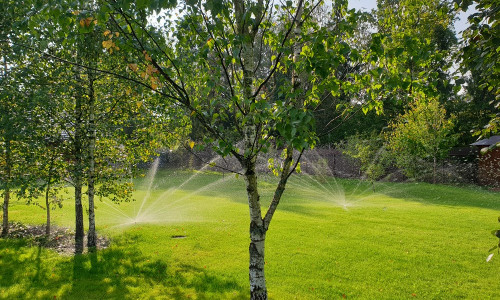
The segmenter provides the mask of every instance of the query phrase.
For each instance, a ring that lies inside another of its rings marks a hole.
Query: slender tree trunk
[[[46,228],[45,232],[47,236],[50,235],[51,229],[51,224],[50,208],[51,210],[49,198],[50,190],[50,185],[51,187],[50,181],[50,177],[49,179],[49,183],[47,184],[45,196],[46,208]]]
[[[436,181],[436,173],[437,163],[437,159],[435,155],[433,158],[433,182],[435,185]]]
[[[88,161],[89,165],[88,174],[88,191],[89,213],[89,226],[87,242],[87,246],[90,252],[94,252],[96,248],[96,244],[95,217],[94,205],[95,183],[95,147],[96,139],[95,116],[95,97],[93,83],[94,85],[94,76],[93,71],[89,71],[89,93],[88,97],[89,109],[89,130]]]
[[[265,241],[266,231],[261,213],[260,197],[258,192],[257,181],[257,177],[255,171],[255,160],[249,160],[245,162],[245,176],[247,193],[250,215],[250,241],[249,252],[250,256],[249,267],[249,272],[251,299],[267,299],[267,292],[264,269],[265,261]]]
[[[2,208],[3,208],[3,219],[2,236],[6,236],[9,232],[8,213],[8,207],[10,199],[10,190],[8,186],[5,188],[4,195],[4,200]]]
[[[50,209],[51,211],[50,202],[50,192],[52,181],[53,176],[55,175],[53,170],[54,164],[55,158],[56,160],[56,155],[54,154],[51,161],[50,162],[48,170],[48,175],[46,191],[45,195],[46,209],[46,236],[50,235],[51,229],[51,216]]]
[[[94,171],[89,171],[88,193],[89,209],[89,225],[87,245],[90,251],[94,251],[96,246],[96,240],[97,238],[95,228],[95,220],[94,197],[95,192],[94,185]],[[89,168],[93,168],[94,161],[91,159]]]
[[[2,236],[6,236],[7,235],[9,231],[8,214],[8,208],[10,197],[10,190],[8,186],[5,188],[4,195],[4,200],[2,208],[3,208],[3,219]]]
[[[248,114],[248,120],[244,127],[244,157],[240,158],[240,163],[244,169],[250,217],[250,240],[249,251],[250,259],[249,264],[250,298],[254,300],[267,299],[267,292],[264,269],[265,263],[265,238],[270,222],[280,200],[289,174],[293,151],[292,147],[287,148],[288,152],[284,162],[282,175],[270,206],[264,219],[261,212],[260,196],[258,190],[256,168],[255,168],[258,151],[258,140],[260,128],[253,120],[251,104],[255,101],[254,93],[255,67],[254,43],[259,27],[259,23],[246,24],[247,15],[251,13],[255,15],[255,20],[260,20],[264,13],[264,0],[258,0],[253,11],[248,11],[244,0],[233,0],[236,32],[242,40],[241,51],[241,64],[243,75],[243,95],[248,104],[243,106],[243,111]],[[294,89],[301,85],[295,72],[292,79]],[[302,0],[299,0],[298,10],[302,11]],[[294,49],[294,54],[300,55],[299,49]],[[301,13],[297,13],[298,17],[301,20]]]
[[[80,255],[83,251],[84,245],[84,236],[83,215],[82,196],[83,174],[83,133],[82,104],[82,94],[78,93],[76,97],[75,114],[76,114],[74,142],[75,160],[74,180],[75,194],[75,253]]]
[[[8,210],[10,199],[10,189],[12,168],[11,147],[11,140],[8,133],[5,139],[5,172],[4,201],[2,206],[3,214],[3,219],[1,236],[6,236],[9,232],[9,225]],[[3,54],[3,77],[5,80],[8,76],[8,72],[7,53],[8,46],[6,42]]]
[[[82,182],[80,178],[75,181],[75,253],[80,255],[83,251],[84,245],[84,234],[83,217],[82,194]]]
[[[250,293],[251,299],[267,299],[267,291],[264,272],[264,257],[265,235],[266,231],[261,213],[261,209],[260,198],[257,187],[257,177],[255,171],[256,155],[256,151],[255,147],[258,134],[258,128],[250,117],[244,128],[244,146],[245,157],[240,161],[245,171],[245,176],[250,217],[250,240],[249,251],[250,255],[249,268]],[[248,12],[245,11],[245,3],[241,0],[233,0],[235,12],[236,30],[243,40],[241,52],[243,75],[243,96],[250,102],[256,101],[253,97],[253,86],[255,74],[255,61],[253,43],[258,28],[251,27],[245,24],[245,17]],[[251,115],[251,105],[248,105],[243,108]],[[259,1],[258,7],[263,11],[262,1]],[[257,20],[261,14],[255,12]]]
[[[11,164],[12,164],[11,157],[11,142],[7,139],[5,143],[6,147],[5,152],[5,170],[6,176],[4,194],[4,200],[2,208],[3,208],[3,215],[2,236],[6,236],[9,232],[8,208],[10,199],[10,191],[11,171],[12,173]]]

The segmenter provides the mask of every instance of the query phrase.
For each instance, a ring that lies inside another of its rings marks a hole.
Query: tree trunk
[[[76,96],[75,111],[76,118],[75,123],[74,148],[75,154],[75,168],[73,176],[74,176],[75,198],[75,253],[80,255],[83,251],[84,245],[83,243],[84,239],[83,212],[82,201],[83,170],[83,131],[82,104],[82,94],[78,93]]]
[[[94,76],[93,71],[89,71],[89,93],[88,97],[89,111],[89,132],[88,161],[89,165],[88,174],[88,191],[89,213],[89,225],[87,242],[87,246],[90,252],[94,252],[96,247],[96,243],[95,218],[94,203],[95,185],[95,147],[96,139],[95,116],[94,108],[95,104],[94,91],[93,85],[94,81]]]
[[[265,242],[266,232],[263,226],[258,226],[253,221],[250,225],[250,234],[251,240],[249,248],[250,258],[249,270],[251,299],[267,299],[267,292],[264,269],[265,263],[265,257],[264,253],[265,249]]]
[[[260,196],[258,192],[257,177],[255,169],[256,161],[259,150],[257,145],[260,134],[260,126],[254,122],[252,104],[256,101],[254,93],[255,71],[255,61],[254,44],[260,23],[256,22],[250,25],[246,21],[249,14],[254,14],[256,20],[260,20],[265,12],[263,0],[258,0],[252,10],[248,12],[244,0],[233,0],[236,32],[242,40],[240,61],[243,75],[242,86],[243,96],[247,104],[243,106],[243,110],[248,116],[248,120],[244,126],[244,156],[239,160],[244,169],[250,217],[250,241],[249,250],[250,258],[249,265],[250,299],[267,299],[267,292],[264,269],[265,263],[265,239],[269,224],[279,202],[285,186],[291,161],[293,150],[289,151],[283,165],[284,172],[276,190],[275,195],[264,219],[261,212]],[[294,89],[300,85],[298,74],[294,74],[292,78]],[[302,11],[302,1],[299,2],[298,10]],[[300,54],[299,49],[294,49],[294,54]],[[298,13],[299,19],[302,13]]]
[[[2,234],[0,234],[4,237],[8,234],[9,230],[8,215],[8,208],[10,197],[10,190],[8,186],[5,189],[4,193],[3,212],[3,221]]]
[[[75,254],[79,254],[83,253],[84,245],[84,234],[83,217],[82,194],[82,184],[81,179],[77,179],[78,183],[75,183]]]
[[[264,257],[265,233],[266,231],[261,213],[260,198],[257,187],[257,177],[255,172],[256,156],[256,151],[255,147],[258,135],[258,129],[251,116],[252,112],[250,103],[256,101],[253,96],[255,71],[255,61],[253,44],[258,28],[248,26],[245,22],[247,13],[244,1],[240,0],[233,0],[233,5],[235,10],[236,32],[242,38],[241,57],[243,76],[243,96],[249,103],[243,108],[250,116],[249,121],[245,124],[244,131],[244,157],[240,162],[245,170],[245,177],[250,217],[250,244],[249,248],[250,256],[249,269],[250,291],[251,299],[267,299],[267,291],[264,272]],[[257,8],[258,12],[254,12],[258,20],[263,10],[262,2],[263,1],[259,0]]]
[[[267,299],[267,292],[264,269],[265,262],[264,257],[266,229],[261,214],[260,198],[257,185],[257,177],[255,171],[255,159],[249,159],[245,165],[245,176],[250,216],[250,241],[249,252],[250,256],[249,267],[249,274],[251,299]]]
[[[3,220],[2,231],[1,235],[6,236],[9,232],[8,209],[10,198],[10,194],[11,168],[11,163],[12,165],[11,156],[11,145],[10,140],[7,139],[5,142],[6,147],[5,150],[5,171],[6,175],[4,195],[3,210]]]
[[[51,219],[50,208],[51,210],[50,203],[50,190],[53,176],[55,176],[54,171],[55,173],[54,166],[54,162],[56,159],[56,155],[58,154],[53,153],[52,158],[49,165],[48,171],[48,175],[46,191],[45,195],[46,209],[46,235],[49,236],[51,231]]]
[[[436,182],[436,174],[437,160],[435,155],[433,158],[433,184],[437,183]]]
[[[50,203],[49,199],[50,189],[50,177],[49,179],[49,183],[47,184],[45,196],[46,208],[46,228],[45,232],[47,236],[49,236],[51,231],[50,218]]]

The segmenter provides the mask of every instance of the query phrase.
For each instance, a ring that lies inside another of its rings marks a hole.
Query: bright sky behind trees
[[[457,35],[460,40],[461,37],[461,32],[466,29],[469,25],[467,18],[471,13],[477,12],[472,5],[467,12],[463,12],[459,13],[458,18],[455,22],[455,30]],[[376,8],[377,4],[377,0],[349,0],[349,8],[353,8],[360,9],[367,11],[369,11]]]

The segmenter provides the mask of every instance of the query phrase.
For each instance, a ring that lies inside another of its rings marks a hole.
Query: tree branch
[[[42,52],[35,48],[27,45],[16,43],[12,43],[21,47],[37,52],[46,58],[51,58],[61,62],[86,69],[92,70],[98,72],[114,76],[118,78],[133,82],[137,84],[147,88],[158,93],[167,98],[178,101],[181,101],[181,99],[170,94],[165,93],[161,91],[153,89],[150,85],[133,78],[110,71],[92,67],[88,66],[75,62],[62,58],[52,54]]]
[[[259,86],[256,90],[252,97],[254,98],[257,97],[263,87],[265,86],[272,76],[277,69],[278,65],[283,54],[283,52],[280,52],[277,56],[275,65],[273,67],[269,74],[267,75],[265,79]],[[293,18],[292,22],[283,39],[281,43],[281,47],[283,47],[287,40],[294,27],[294,25],[296,21],[299,14],[300,9],[299,9],[303,4],[303,0],[300,0],[297,11]]]

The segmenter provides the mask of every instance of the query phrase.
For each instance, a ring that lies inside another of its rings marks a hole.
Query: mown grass
[[[312,178],[303,175],[292,178],[267,235],[266,248],[266,273],[270,299],[329,299],[344,298],[367,299],[492,299],[497,298],[500,285],[500,257],[497,253],[491,262],[486,262],[487,250],[497,242],[489,232],[496,228],[500,205],[500,195],[483,189],[411,183],[404,184],[378,183],[373,192],[370,184],[354,180],[342,180],[330,178]],[[113,239],[110,247],[97,253],[78,256],[62,256],[50,250],[29,246],[27,241],[0,239],[0,298],[53,299],[248,299],[248,213],[243,179],[226,175],[161,170],[146,204],[140,209],[142,201],[147,195],[145,178],[137,180],[136,202],[113,204],[106,199],[97,203],[98,232]],[[33,224],[43,223],[45,212],[36,206],[27,206],[21,201],[13,201],[10,211],[12,220]],[[73,226],[74,208],[69,201],[53,213],[54,222],[60,226]],[[265,178],[260,187],[264,204],[268,203],[273,191],[274,178]],[[139,211],[145,212],[142,218],[133,219]],[[186,238],[171,238],[180,235]]]

